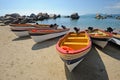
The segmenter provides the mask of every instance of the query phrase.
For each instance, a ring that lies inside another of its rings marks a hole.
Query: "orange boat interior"
[[[73,32],[71,32],[67,35],[63,37],[65,38],[62,38],[65,40],[61,40],[63,41],[59,43],[61,43],[60,46],[62,48],[66,50],[79,50],[83,48],[84,48],[89,45],[90,41],[89,43],[90,39],[89,38],[85,32],[81,32],[77,34]]]

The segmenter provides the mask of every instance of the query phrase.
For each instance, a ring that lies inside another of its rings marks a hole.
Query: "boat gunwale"
[[[39,29],[40,31],[44,30],[43,32],[31,32],[30,30],[29,33],[31,36],[39,36],[39,35],[42,35],[42,34],[45,35],[45,34],[54,34],[54,33],[60,33],[61,32],[69,31],[70,30],[70,28],[67,28],[67,29]],[[50,30],[52,31],[53,30],[53,32],[47,32],[47,30],[49,31]],[[46,31],[45,30],[46,30]]]
[[[52,30],[52,28],[50,28],[44,27],[46,28],[42,27],[40,28],[32,27],[30,28],[17,28],[19,29],[15,28],[11,28],[11,31],[29,31],[34,29],[39,30]]]

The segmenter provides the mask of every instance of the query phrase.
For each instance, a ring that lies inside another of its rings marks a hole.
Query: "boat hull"
[[[29,32],[27,31],[12,31],[16,36],[21,37],[29,36]]]
[[[49,29],[51,28],[41,28],[29,27],[14,27],[16,28],[11,28],[11,31],[15,33],[16,36],[20,37],[29,36],[29,30],[35,29],[39,29],[44,30]]]
[[[37,28],[36,29],[38,28],[39,29],[52,29],[48,26],[50,25],[40,24],[39,25],[33,24],[13,24],[9,25],[11,26],[11,31],[15,33],[16,36],[21,37],[28,36],[29,34],[29,30]]]
[[[92,38],[93,45],[94,44],[100,46],[102,48],[104,48],[107,44],[109,39],[104,39]]]
[[[91,49],[91,47],[86,50],[77,54],[70,54],[72,55],[65,54],[61,54],[59,51],[58,53],[63,61],[64,61],[70,72],[80,63]]]
[[[109,41],[120,46],[120,39],[115,38],[111,38]]]
[[[44,41],[50,39],[61,36],[67,33],[69,31],[65,31],[63,32],[55,33],[47,34],[39,35],[41,34],[37,35],[35,35],[33,34],[34,35],[30,34],[31,37],[36,43]]]
[[[101,47],[102,48],[104,48],[107,44],[110,38],[114,37],[113,36],[111,33],[103,31],[104,30],[97,29],[95,29],[91,31],[87,30],[86,30],[89,34],[91,38],[93,43]]]
[[[18,27],[11,27],[11,29],[31,29],[36,28],[31,26],[27,27],[24,27],[20,26]]]
[[[70,72],[81,62],[84,58],[82,58],[82,59],[74,63],[69,65],[66,63],[66,65]]]
[[[11,27],[11,30],[16,36],[21,37],[29,36],[29,32],[28,31],[29,29],[33,29],[35,27],[25,27],[19,26],[21,27]]]

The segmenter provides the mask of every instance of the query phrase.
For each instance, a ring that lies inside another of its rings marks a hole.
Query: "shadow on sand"
[[[97,51],[94,46],[93,46],[91,50],[86,56],[80,64],[71,72],[69,72],[68,67],[67,69],[66,65],[64,65],[65,67],[65,71],[67,80],[109,80],[108,77],[104,64],[99,55]]]
[[[104,46],[106,47],[102,49],[97,46],[97,48],[106,54],[116,59],[120,60],[120,46],[114,43],[110,42],[106,45],[108,46]]]
[[[19,37],[12,40],[13,41],[17,41],[22,40],[31,39],[31,37],[30,36],[26,36],[24,37]]]
[[[33,45],[32,50],[36,50],[48,47],[53,45],[57,43],[57,42],[61,37],[62,36],[55,38],[51,39],[41,42],[37,43]]]

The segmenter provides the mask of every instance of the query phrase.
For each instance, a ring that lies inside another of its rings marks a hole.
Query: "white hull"
[[[120,40],[115,38],[110,38],[112,39],[108,40],[120,46]]]
[[[83,57],[83,58],[78,61],[74,63],[69,65],[66,63],[65,63],[70,72],[81,62],[84,58],[83,56],[85,56],[91,49],[91,47],[86,50],[75,55],[74,53],[74,55],[72,54],[67,56],[68,55],[64,56],[62,56],[60,52],[57,51],[61,57],[62,58],[65,60],[70,60],[76,59],[82,57]],[[68,59],[70,58],[72,58],[73,59]],[[64,58],[66,57],[66,59]],[[68,57],[69,57],[69,58],[68,58]]]
[[[69,31],[64,31],[66,32],[55,33],[51,34],[47,34],[36,36],[31,36],[32,39],[36,42],[40,42],[50,39],[60,36],[61,36],[67,33]]]
[[[79,61],[70,65],[66,64],[66,65],[68,68],[70,72],[81,62],[84,58]]]
[[[25,27],[19,26],[21,27],[10,27],[13,29],[26,29],[31,28],[29,29],[36,28],[31,26],[29,27]]]
[[[93,43],[101,47],[102,48],[103,48],[107,45],[108,41],[107,40],[105,41],[96,40],[92,40]]]
[[[27,31],[12,31],[14,32],[16,36],[21,37],[28,36],[29,34],[29,32]]]

